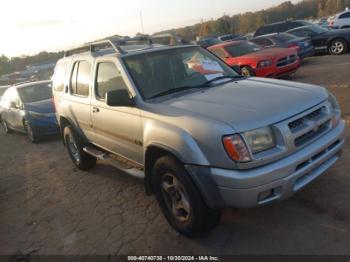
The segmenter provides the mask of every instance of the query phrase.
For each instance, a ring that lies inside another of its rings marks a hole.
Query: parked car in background
[[[287,76],[294,74],[298,69],[300,65],[300,61],[296,50],[285,48],[264,49],[252,42],[248,41],[233,41],[219,44],[208,48],[209,50],[224,61],[230,66],[237,65],[240,67],[242,76],[251,76],[270,77],[275,78]]]
[[[286,33],[275,33],[267,35],[259,36],[252,39],[250,41],[255,43],[262,47],[267,48],[275,47],[290,48],[296,50],[298,54],[299,58],[303,59],[303,58],[315,55],[314,54],[314,48],[309,38],[307,37],[297,37],[294,35]]]
[[[205,37],[203,38],[198,38],[195,43],[206,49],[207,48],[209,47],[223,42],[223,41],[215,37]]]
[[[57,64],[53,81],[53,89],[62,138],[72,161],[77,168],[86,170],[94,167],[97,159],[107,161],[127,173],[143,179],[147,193],[155,195],[160,208],[170,225],[180,233],[191,237],[205,233],[214,227],[220,220],[221,209],[225,207],[258,207],[288,198],[320,176],[338,160],[345,141],[345,123],[341,118],[341,112],[335,97],[320,86],[270,79],[241,77],[222,61],[204,49],[193,45],[164,47],[152,45],[137,46],[133,51],[129,45],[127,50],[112,43],[106,51],[99,48],[104,43],[98,42],[71,50]],[[297,55],[292,50],[283,49],[283,53]]]
[[[1,98],[5,92],[10,86],[11,85],[8,85],[4,86],[0,86],[0,101],[1,99]]]
[[[307,21],[301,20],[289,20],[287,21],[279,22],[271,24],[265,25],[256,30],[254,37],[256,37],[262,35],[270,34],[274,33],[285,32],[294,28],[300,27],[302,26],[313,25],[313,23]]]
[[[222,41],[224,42],[228,41],[239,40],[246,40],[246,37],[243,36],[239,34],[228,34],[226,35],[218,36],[217,38]]]
[[[43,136],[55,134],[59,133],[59,129],[57,123],[52,98],[52,89],[50,81],[42,81],[40,82],[34,82],[10,87],[4,94],[1,101],[0,118],[1,126],[6,133],[13,131],[23,132],[27,134],[32,143],[39,142]]]
[[[312,45],[313,45],[316,52],[329,53],[333,55],[340,55],[348,52],[350,44],[350,29],[336,29],[330,30],[319,26],[313,25],[311,26],[305,26],[297,28],[287,31],[289,33],[299,37],[307,37],[311,38]]]
[[[329,25],[331,28],[340,29],[350,28],[350,10],[346,10],[336,15],[335,16],[334,18],[329,21]]]

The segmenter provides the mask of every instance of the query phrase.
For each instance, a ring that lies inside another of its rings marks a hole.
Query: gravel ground
[[[78,171],[73,165],[59,139],[54,138],[36,145],[31,144],[25,136],[20,134],[0,135],[0,254],[12,255],[17,254],[147,254],[274,254],[350,254],[350,150],[348,142],[344,150],[343,157],[329,172],[290,199],[270,206],[252,209],[225,209],[219,226],[206,236],[195,239],[188,239],[175,232],[170,228],[161,214],[154,198],[145,196],[142,182],[119,171],[112,167],[101,164],[87,172]],[[336,95],[340,102],[346,119],[350,120],[350,55],[338,56],[324,56],[307,59],[292,80],[324,85]]]

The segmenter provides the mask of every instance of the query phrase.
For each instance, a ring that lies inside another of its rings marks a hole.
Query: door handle
[[[101,110],[99,108],[95,107],[94,106],[92,111],[93,113],[97,113]]]

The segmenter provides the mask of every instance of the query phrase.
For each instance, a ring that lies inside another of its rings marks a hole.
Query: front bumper
[[[264,166],[246,170],[231,170],[208,167],[185,166],[194,179],[208,205],[214,208],[218,208],[227,206],[232,207],[253,207],[267,204],[276,201],[285,199],[291,196],[325,172],[339,159],[341,150],[345,143],[345,122],[341,121],[338,126],[333,129],[316,141],[308,146],[285,158]]]
[[[293,63],[286,66],[280,67],[274,66],[263,68],[255,68],[254,70],[255,74],[257,77],[261,77],[278,78],[291,75],[295,73],[298,69],[300,66],[300,60],[298,59]]]

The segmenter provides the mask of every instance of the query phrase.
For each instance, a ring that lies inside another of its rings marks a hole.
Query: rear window
[[[226,51],[231,55],[231,56],[236,57],[242,56],[247,54],[256,52],[261,50],[261,48],[257,45],[254,43],[248,41],[246,42],[242,42],[240,43],[227,46],[225,46]]]
[[[24,103],[30,103],[45,100],[52,98],[52,88],[51,83],[43,83],[45,84],[41,84],[26,86],[17,88],[19,96],[23,102]]]
[[[274,31],[274,25],[268,25],[270,26],[265,26],[260,28],[256,31],[255,36],[257,36],[273,33]]]
[[[340,16],[339,15],[339,19],[350,18],[350,12],[346,13],[345,13]]]
[[[68,63],[69,62],[64,62],[57,64],[54,75],[53,80],[53,90],[57,92],[62,92],[64,89],[64,83],[67,69]]]

